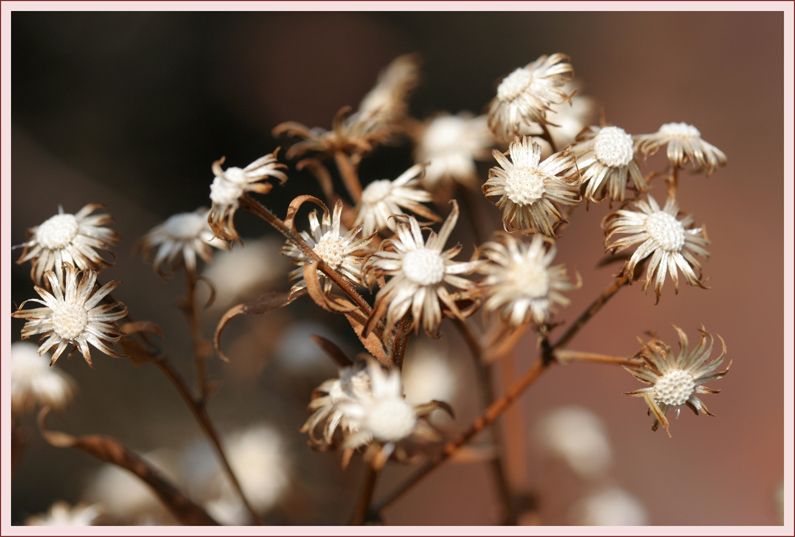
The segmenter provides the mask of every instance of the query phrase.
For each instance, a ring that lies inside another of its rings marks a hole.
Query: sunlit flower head
[[[506,141],[526,133],[532,128],[533,123],[548,124],[547,112],[553,104],[558,104],[568,101],[570,96],[563,88],[564,84],[573,79],[574,72],[567,55],[557,53],[550,56],[543,55],[535,61],[522,68],[517,69],[503,79],[498,87],[496,96],[490,104],[488,115],[488,125],[493,134],[499,139]]]
[[[541,146],[529,137],[523,137],[511,143],[509,147],[510,160],[502,153],[496,150],[492,153],[500,166],[491,168],[489,178],[481,189],[486,197],[499,196],[495,204],[504,213],[502,218],[504,229],[509,232],[541,233],[553,237],[555,224],[566,221],[555,204],[574,205],[580,202],[580,180],[574,155],[567,150],[553,155],[541,162]]]
[[[264,194],[268,193],[274,186],[270,183],[262,183],[263,178],[276,178],[283,184],[287,179],[287,175],[280,170],[287,167],[283,164],[278,163],[276,157],[278,152],[278,148],[274,152],[255,161],[244,168],[231,167],[224,170],[220,167],[225,162],[223,158],[213,163],[212,168],[215,177],[211,186],[210,198],[212,202],[212,208],[208,219],[212,230],[217,237],[227,240],[236,241],[241,240],[234,226],[234,215],[240,205],[241,198],[249,192]]]
[[[171,216],[163,223],[154,228],[138,241],[136,248],[147,259],[152,263],[155,270],[159,274],[164,275],[172,273],[182,266],[191,272],[195,272],[197,263],[197,256],[207,263],[212,262],[212,247],[223,249],[229,249],[229,244],[215,237],[209,225],[208,220],[209,211],[205,208],[200,208],[191,213],[181,213]]]
[[[714,394],[720,391],[702,385],[708,382],[720,379],[728,372],[731,362],[723,372],[716,372],[727,352],[725,342],[719,335],[715,335],[721,343],[722,350],[719,356],[710,361],[714,340],[713,334],[700,327],[701,339],[698,346],[691,351],[686,334],[679,328],[674,325],[679,337],[680,352],[675,355],[668,345],[656,338],[645,344],[641,356],[646,364],[638,367],[625,367],[634,377],[650,386],[626,393],[633,396],[643,397],[649,406],[649,413],[655,417],[652,430],[656,430],[661,424],[670,437],[669,423],[665,415],[669,409],[677,409],[677,418],[682,406],[687,406],[697,415],[699,411],[705,414],[712,415],[697,394]]]
[[[627,183],[631,178],[634,188],[641,193],[647,189],[647,182],[641,173],[636,159],[632,137],[619,127],[611,126],[603,127],[590,127],[572,148],[576,156],[583,183],[588,184],[584,196],[588,201],[599,202],[609,196],[611,200],[624,201]]]
[[[24,342],[17,342],[11,345],[10,364],[11,390],[11,410],[13,416],[18,416],[28,412],[38,407],[48,406],[57,409],[61,409],[72,399],[75,388],[75,383],[71,377],[59,369],[49,367],[49,359],[38,354],[36,345]]]
[[[120,240],[119,234],[104,226],[114,221],[108,214],[91,214],[105,207],[95,203],[84,206],[77,214],[66,214],[59,206],[59,212],[41,224],[29,229],[23,251],[16,263],[20,264],[31,260],[31,277],[36,284],[41,285],[44,273],[49,270],[59,271],[63,263],[69,263],[80,269],[90,268],[98,272],[112,265],[114,261],[105,261],[98,251],[108,250]]]
[[[475,186],[477,174],[476,160],[486,160],[489,156],[494,140],[488,128],[486,116],[475,117],[468,113],[460,113],[456,115],[443,114],[433,117],[417,127],[413,133],[415,140],[415,161],[419,163],[428,163],[423,182],[430,190],[456,182],[471,186]]]
[[[636,211],[623,209],[607,215],[602,223],[605,233],[605,246],[608,251],[619,252],[636,243],[641,243],[624,266],[624,273],[631,278],[638,263],[647,257],[651,256],[646,272],[646,279],[643,287],[644,293],[654,280],[655,296],[659,299],[666,274],[670,273],[677,293],[679,282],[677,268],[682,272],[688,284],[705,288],[701,278],[701,264],[696,255],[706,258],[711,254],[705,248],[710,242],[707,237],[705,228],[691,228],[694,220],[690,214],[678,220],[679,208],[673,198],[668,198],[664,207],[660,209],[653,197],[647,196],[648,202],[641,200],[634,202]],[[610,239],[616,234],[629,234],[627,236],[610,243]]]
[[[350,231],[345,231],[341,225],[342,202],[338,201],[332,215],[324,213],[319,223],[316,210],[309,214],[310,233],[303,231],[299,233],[307,244],[331,269],[336,271],[352,284],[362,285],[361,269],[364,255],[368,253],[367,246],[373,237],[369,236],[361,237],[362,226],[360,225]],[[290,279],[297,282],[292,289],[293,293],[306,288],[306,282],[303,278],[303,266],[313,261],[291,242],[287,242],[282,250],[283,255],[291,258],[292,262],[300,266],[290,273]],[[319,271],[318,275],[326,293],[330,292],[332,285],[332,280]]]
[[[655,154],[662,145],[667,145],[666,155],[672,166],[683,167],[690,161],[697,171],[705,170],[708,177],[720,165],[725,165],[727,161],[725,154],[716,147],[703,140],[699,130],[693,126],[685,123],[666,123],[660,127],[657,133],[637,136],[636,141],[638,151],[647,157]]]
[[[457,262],[452,260],[461,250],[461,245],[442,251],[458,219],[458,205],[453,201],[453,209],[438,233],[431,231],[426,242],[416,218],[403,216],[398,218],[397,236],[382,243],[380,249],[368,258],[364,267],[365,280],[370,286],[378,276],[390,276],[385,286],[377,292],[373,315],[377,319],[386,315],[386,330],[387,334],[407,314],[412,314],[408,330],[419,329],[420,324],[429,335],[434,335],[438,332],[442,317],[440,302],[446,306],[452,314],[461,318],[462,314],[445,284],[464,290],[473,289],[474,283],[460,276],[474,272],[483,261]]]
[[[424,171],[424,165],[419,164],[411,167],[393,181],[386,179],[373,181],[364,188],[360,201],[356,208],[357,214],[354,226],[363,225],[362,234],[368,236],[377,231],[388,229],[395,231],[397,224],[391,216],[404,213],[403,209],[411,211],[422,217],[432,220],[438,220],[437,216],[428,208],[421,203],[432,201],[432,195],[423,189],[420,181]]]
[[[490,262],[480,267],[479,272],[486,275],[479,285],[485,299],[483,307],[485,312],[499,312],[502,318],[512,326],[517,327],[531,320],[540,325],[549,321],[555,305],[566,306],[571,301],[561,293],[578,288],[580,284],[579,280],[575,283],[569,282],[565,265],[550,266],[556,254],[556,248],[550,240],[536,234],[529,243],[505,233],[498,235],[497,240],[486,242],[481,248],[482,254]]]
[[[67,347],[71,344],[78,348],[89,365],[93,367],[89,349],[90,344],[107,355],[117,357],[125,357],[109,347],[119,341],[122,335],[115,321],[125,318],[127,311],[126,307],[120,302],[101,305],[102,300],[121,282],[117,280],[108,283],[96,291],[97,273],[89,269],[78,272],[74,266],[67,264],[63,266],[65,273],[63,286],[52,270],[45,273],[51,287],[51,292],[36,285],[35,290],[42,299],[31,299],[22,303],[17,311],[12,313],[12,317],[27,320],[21,332],[22,339],[26,339],[33,335],[42,334],[38,351],[42,355],[55,347],[50,364],[54,364]],[[43,307],[26,310],[22,309],[29,302],[40,303]]]

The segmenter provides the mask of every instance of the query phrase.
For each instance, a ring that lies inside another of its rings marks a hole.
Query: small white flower
[[[585,526],[643,526],[648,524],[648,517],[645,507],[635,496],[615,486],[611,486],[592,493],[577,501],[573,506],[570,513],[570,518],[573,524]]]
[[[234,214],[239,207],[241,198],[249,192],[264,194],[268,193],[274,186],[270,183],[259,182],[269,177],[276,178],[283,184],[287,179],[286,174],[279,169],[287,167],[277,162],[278,147],[274,152],[255,161],[244,168],[231,167],[226,170],[222,170],[223,158],[213,163],[212,168],[215,177],[211,186],[210,198],[212,202],[212,208],[208,219],[212,230],[217,237],[227,240],[236,241],[240,239],[234,227]]]
[[[208,223],[208,209],[200,208],[191,213],[182,213],[171,216],[162,224],[155,227],[139,240],[136,247],[146,258],[151,258],[152,251],[156,250],[156,254],[151,260],[153,267],[159,274],[164,275],[174,271],[181,266],[185,266],[189,272],[196,271],[197,256],[207,263],[212,261],[212,247],[223,249],[229,249],[229,244],[215,237]]]
[[[499,139],[506,141],[526,133],[533,127],[533,123],[548,124],[546,114],[551,105],[567,102],[571,96],[563,90],[564,83],[573,80],[574,72],[567,55],[557,53],[549,57],[545,55],[524,67],[517,69],[503,79],[498,87],[496,96],[490,104],[488,115],[488,125],[493,134]]]
[[[553,155],[541,162],[541,146],[529,137],[515,139],[509,146],[510,161],[501,151],[493,151],[494,157],[501,166],[490,169],[489,178],[482,187],[485,197],[499,196],[495,206],[503,211],[503,224],[505,231],[511,232],[520,231],[527,233],[539,232],[554,237],[554,227],[557,223],[566,221],[554,203],[569,205],[574,205],[580,202],[580,180],[577,170],[574,155],[567,150]]]
[[[38,353],[42,355],[57,345],[50,363],[54,364],[70,343],[78,348],[89,365],[93,367],[88,346],[89,343],[105,354],[116,357],[125,357],[111,349],[108,345],[116,343],[122,335],[115,321],[124,318],[127,314],[127,308],[121,303],[100,305],[101,301],[121,282],[117,280],[108,283],[95,291],[97,275],[93,270],[87,269],[78,273],[77,269],[69,264],[65,264],[65,283],[63,287],[53,272],[49,271],[44,274],[50,282],[52,293],[36,285],[35,290],[43,300],[31,299],[22,303],[17,311],[12,313],[12,317],[28,320],[20,333],[23,340],[33,335],[43,334]],[[28,310],[21,309],[29,302],[36,302],[45,307]]]
[[[395,219],[389,217],[403,213],[402,209],[407,209],[419,215],[432,220],[438,220],[437,216],[421,203],[432,201],[432,195],[423,189],[420,182],[424,169],[424,165],[418,164],[410,168],[393,181],[387,179],[373,181],[364,188],[361,199],[356,209],[357,214],[354,226],[363,225],[362,234],[368,236],[377,231],[388,229],[395,231],[397,224]]]
[[[562,460],[577,474],[588,479],[604,476],[612,463],[612,450],[603,423],[594,413],[583,407],[569,406],[556,409],[545,416],[536,427],[536,438],[546,451]]]
[[[583,183],[588,183],[584,198],[593,202],[599,202],[609,195],[611,200],[624,201],[628,179],[632,179],[635,189],[641,192],[647,190],[647,184],[636,161],[632,137],[619,127],[613,126],[590,127],[581,140],[572,147],[576,156]]]
[[[699,130],[693,126],[685,123],[666,123],[660,127],[657,133],[637,136],[636,141],[638,151],[648,157],[655,154],[661,146],[667,145],[667,157],[673,166],[682,167],[690,161],[698,170],[705,169],[707,177],[720,165],[725,165],[727,161],[725,154],[714,146],[704,141]]]
[[[49,406],[56,409],[62,408],[72,399],[75,386],[73,379],[65,373],[59,369],[49,367],[49,360],[38,354],[36,345],[24,342],[17,342],[11,345],[10,365],[11,385],[11,407],[12,415],[17,416],[41,406]]]
[[[490,261],[479,269],[486,276],[479,284],[486,299],[483,307],[486,312],[499,311],[503,318],[512,326],[517,327],[531,320],[540,325],[546,323],[550,317],[555,304],[566,306],[571,301],[560,292],[576,289],[580,286],[579,277],[577,283],[568,283],[567,272],[564,265],[549,267],[556,254],[555,246],[540,235],[535,235],[531,243],[527,244],[508,234],[500,234],[498,240],[485,243],[482,247],[483,256]]]
[[[107,250],[118,243],[120,235],[103,225],[113,221],[112,217],[106,214],[91,214],[104,207],[99,204],[88,204],[75,214],[66,214],[59,206],[59,213],[38,226],[29,229],[23,251],[16,263],[20,264],[31,260],[31,277],[36,284],[41,284],[43,274],[50,269],[58,273],[64,263],[69,263],[80,269],[90,268],[98,272],[114,263],[103,259],[99,254],[98,250]]]
[[[487,124],[486,116],[473,117],[470,113],[460,113],[456,115],[442,114],[429,120],[419,128],[416,137],[415,162],[428,164],[423,182],[430,190],[453,181],[466,185],[474,186],[477,174],[475,160],[485,160],[490,155],[489,150],[494,141]]]
[[[46,514],[29,517],[26,521],[26,526],[54,526],[71,527],[92,526],[94,522],[101,513],[101,509],[96,505],[79,504],[72,507],[68,503],[61,501],[56,501],[50,508]]]
[[[341,224],[342,202],[338,200],[332,216],[325,212],[320,223],[317,217],[317,211],[313,211],[309,216],[311,235],[304,231],[299,232],[306,243],[328,266],[354,285],[362,285],[361,268],[367,245],[372,240],[372,236],[359,237],[362,230],[361,225],[348,232],[343,229]],[[298,281],[292,288],[292,293],[306,288],[306,282],[303,278],[303,266],[312,261],[297,247],[292,242],[287,242],[282,250],[282,254],[291,258],[292,262],[300,267],[290,272],[290,281]],[[332,285],[332,280],[319,271],[318,275],[326,293],[330,292]]]
[[[701,272],[701,264],[694,254],[707,258],[711,254],[705,249],[710,242],[704,228],[690,228],[694,220],[691,214],[680,219],[676,219],[680,209],[673,198],[668,198],[662,210],[652,196],[648,196],[648,202],[639,199],[634,205],[640,211],[621,210],[607,215],[602,224],[605,231],[605,246],[608,251],[619,252],[636,243],[641,243],[624,266],[624,273],[631,278],[638,263],[651,255],[643,288],[644,293],[655,279],[655,292],[658,302],[666,274],[670,272],[676,293],[678,290],[678,279],[677,268],[682,271],[688,284],[705,288],[700,275],[696,275],[694,268]],[[629,235],[610,244],[609,241],[615,233],[624,233]]]
[[[661,424],[670,437],[669,423],[665,415],[669,409],[676,408],[678,417],[680,408],[687,405],[696,415],[700,411],[705,414],[712,415],[696,394],[715,394],[720,391],[703,386],[706,382],[720,379],[728,372],[731,364],[723,372],[714,372],[722,362],[727,352],[725,342],[720,336],[716,335],[722,346],[722,352],[717,358],[710,360],[714,340],[713,335],[700,327],[701,339],[697,348],[689,351],[687,335],[679,328],[674,325],[679,337],[680,352],[674,357],[671,347],[659,340],[655,339],[645,344],[641,356],[646,364],[641,367],[625,367],[635,378],[649,386],[625,394],[644,398],[654,419],[652,430],[656,430]]]

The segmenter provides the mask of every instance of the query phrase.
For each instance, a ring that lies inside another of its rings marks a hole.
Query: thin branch
[[[335,162],[345,185],[354,203],[358,204],[361,199],[362,189],[356,170],[353,164],[349,159],[348,155],[344,151],[338,150],[334,152]]]
[[[199,319],[199,312],[197,307],[195,294],[196,290],[196,284],[198,279],[195,270],[185,269],[187,293],[184,309],[189,324],[196,368],[198,397],[197,401],[200,406],[204,406],[209,394],[209,390],[206,373],[206,361],[209,357],[210,353],[210,348],[207,341],[202,338],[201,333]]]
[[[644,362],[636,359],[610,356],[594,353],[576,351],[561,349],[557,349],[553,351],[554,358],[561,363],[565,363],[573,361],[577,361],[608,364],[631,366],[638,366]]]
[[[381,471],[374,469],[369,463],[366,468],[366,473],[360,498],[352,520],[351,525],[363,525],[368,519],[368,515],[371,513],[370,506],[375,491],[377,479]]]

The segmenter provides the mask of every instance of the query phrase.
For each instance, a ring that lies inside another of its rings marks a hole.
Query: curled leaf
[[[214,341],[215,351],[221,359],[228,362],[228,358],[224,355],[220,348],[220,339],[223,331],[228,323],[234,318],[240,315],[256,315],[265,314],[279,309],[289,304],[299,297],[304,295],[304,292],[291,293],[283,292],[269,292],[264,294],[252,301],[239,304],[229,309],[222,317],[217,326],[214,337]]]
[[[284,220],[284,225],[294,232],[297,232],[294,224],[294,220],[297,212],[303,203],[308,202],[314,203],[323,209],[324,213],[329,213],[329,210],[322,200],[310,195],[301,195],[292,200],[288,208],[287,214]]]
[[[319,347],[341,367],[349,366],[353,363],[337,345],[324,337],[317,335],[312,335],[311,338]]]
[[[117,441],[109,437],[94,435],[75,437],[65,433],[48,430],[45,424],[45,420],[50,408],[45,406],[39,414],[39,427],[44,438],[48,443],[56,447],[77,449],[108,463],[116,465],[130,472],[147,484],[174,516],[177,520],[186,525],[218,526],[217,522],[200,507],[183,494],[155,469],[137,455],[128,450]]]

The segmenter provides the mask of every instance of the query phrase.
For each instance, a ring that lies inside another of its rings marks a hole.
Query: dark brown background
[[[729,165],[709,178],[684,176],[679,197],[681,208],[707,226],[712,243],[705,270],[711,290],[684,287],[676,297],[668,280],[659,306],[636,285],[621,292],[572,343],[572,348],[622,355],[636,351],[636,336],[653,329],[674,345],[673,322],[695,339],[700,325],[725,337],[733,365],[717,396],[704,396],[716,418],[685,413],[672,424],[673,439],[651,431],[643,402],[620,395],[639,384],[622,370],[588,364],[554,368],[520,400],[527,431],[549,409],[571,403],[588,407],[605,420],[615,453],[614,482],[640,498],[655,525],[767,525],[780,523],[772,496],[783,479],[783,16],[779,13],[433,13],[17,13],[12,14],[12,242],[21,243],[26,229],[55,214],[59,203],[70,213],[91,202],[105,203],[123,237],[110,278],[124,280],[116,294],[138,318],[150,319],[165,327],[167,348],[189,377],[185,322],[171,305],[182,291],[180,278],[165,284],[140,260],[128,255],[135,240],[169,215],[209,204],[210,163],[224,154],[229,164],[244,165],[277,147],[270,128],[286,119],[326,127],[340,106],[357,104],[381,68],[400,53],[419,51],[424,58],[422,83],[411,99],[412,114],[422,118],[437,110],[482,112],[502,76],[544,54],[566,52],[588,94],[602,102],[607,120],[633,133],[653,132],[664,122],[683,121],[696,125],[706,139],[727,153]],[[343,474],[330,454],[310,455],[299,432],[312,386],[334,372],[332,367],[286,386],[277,367],[265,365],[270,349],[260,348],[248,365],[225,365],[225,384],[211,408],[223,429],[263,419],[279,423],[294,446],[298,481],[307,489],[330,488],[305,510],[289,510],[282,520],[290,523],[335,524],[345,522],[358,493],[361,469],[357,464]],[[78,357],[58,364],[80,381],[80,395],[62,418],[52,418],[53,425],[74,433],[109,433],[142,452],[161,446],[178,448],[199,432],[180,400],[156,372],[97,355],[93,372]],[[445,466],[386,513],[388,524],[494,524],[494,494],[485,466]],[[13,485],[13,521],[46,509],[56,498],[76,501],[94,461],[83,455],[48,447],[36,437]],[[592,268],[603,252],[599,221],[608,209],[600,205],[578,211],[559,245],[559,259],[582,274],[585,283],[561,318],[569,321],[610,282],[610,269]],[[382,150],[362,165],[363,178],[394,177],[408,166],[407,149]],[[294,195],[318,192],[310,178],[291,171],[291,181],[267,199],[278,214]],[[549,476],[548,466],[528,437],[525,481],[533,488]],[[555,502],[566,502],[566,486],[544,485],[546,523],[562,523]],[[13,266],[13,301],[33,297],[27,268]],[[345,326],[297,303],[285,316],[312,316],[345,332]],[[246,237],[263,233],[262,227],[245,215],[237,220]],[[290,319],[283,316],[245,326],[268,331]],[[531,341],[523,341],[520,368],[535,359]],[[381,483],[383,492],[406,472],[392,468]],[[465,407],[456,424],[462,428],[475,409]]]

